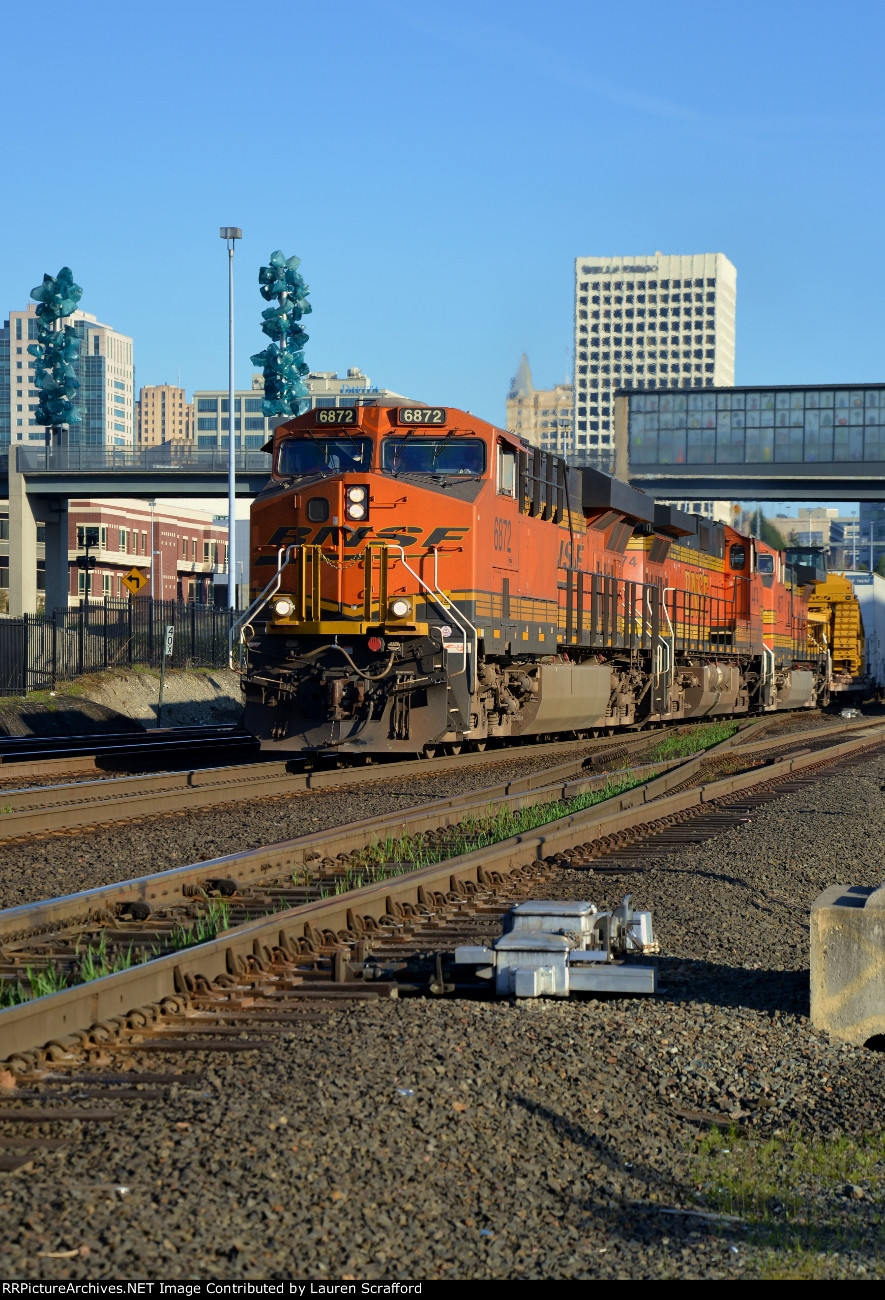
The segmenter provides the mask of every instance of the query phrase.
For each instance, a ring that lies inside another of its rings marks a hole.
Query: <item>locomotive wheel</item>
[[[488,743],[484,740],[472,742],[471,748],[474,752],[481,753],[485,751]]]
[[[423,757],[429,759],[435,758],[438,755],[439,747],[434,745],[425,745],[422,752]]]
[[[445,745],[445,751],[447,755],[456,756],[462,752],[463,746],[462,742],[454,742]]]

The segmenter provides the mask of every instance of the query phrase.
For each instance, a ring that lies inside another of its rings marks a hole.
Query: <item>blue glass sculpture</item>
[[[309,391],[301,378],[310,370],[304,361],[303,348],[309,337],[298,322],[313,309],[307,301],[309,290],[298,270],[300,259],[296,257],[287,258],[278,250],[271,254],[268,265],[259,269],[259,291],[268,302],[277,299],[277,304],[262,312],[262,331],[273,341],[264,351],[250,357],[254,365],[261,365],[264,376],[264,390],[263,413],[270,418],[299,414]]]
[[[76,367],[80,354],[80,340],[73,326],[59,324],[61,318],[73,312],[84,291],[74,282],[70,268],[63,267],[55,278],[45,273],[42,283],[33,289],[30,296],[37,301],[37,341],[28,346],[28,352],[35,358],[34,373],[35,385],[41,396],[33,414],[37,423],[49,426],[82,424],[81,415],[75,401],[79,387]]]

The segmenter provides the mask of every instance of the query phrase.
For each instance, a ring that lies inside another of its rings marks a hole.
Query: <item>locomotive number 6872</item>
[[[279,426],[267,448],[272,454],[270,482],[251,507],[251,607],[236,626],[235,661],[243,675],[247,725],[267,748],[284,752],[414,753],[481,745],[497,739],[630,727],[649,722],[810,707],[827,699],[828,649],[808,629],[809,584],[778,552],[754,538],[662,505],[597,470],[575,467],[461,410],[432,406],[379,405],[315,410]]]

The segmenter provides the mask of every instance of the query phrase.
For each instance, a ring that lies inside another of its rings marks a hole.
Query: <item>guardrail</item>
[[[96,472],[150,472],[167,470],[176,472],[223,473],[228,471],[228,453],[227,448],[193,449],[170,443],[139,450],[126,447],[102,447],[79,445],[60,448],[15,447],[16,467],[20,474]],[[270,457],[262,451],[236,451],[234,460],[236,472],[260,473],[265,471],[270,476]]]

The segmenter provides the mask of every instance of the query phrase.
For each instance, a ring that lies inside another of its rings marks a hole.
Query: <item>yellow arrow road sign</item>
[[[138,594],[144,587],[148,585],[149,579],[140,569],[133,567],[129,572],[122,577],[122,582],[133,595]]]

